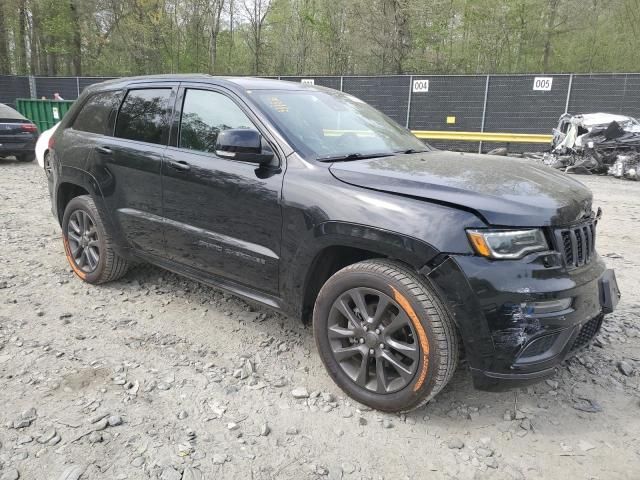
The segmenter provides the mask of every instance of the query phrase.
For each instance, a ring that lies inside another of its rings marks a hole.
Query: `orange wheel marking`
[[[425,381],[429,366],[429,351],[430,351],[428,338],[425,331],[416,314],[406,297],[405,297],[392,286],[389,287],[392,289],[395,301],[400,305],[410,318],[412,323],[418,334],[418,340],[422,349],[423,367],[416,383],[413,389],[414,392],[420,389],[424,382]]]
[[[74,260],[72,255],[70,249],[67,236],[63,235],[63,242],[66,256],[69,263],[74,273],[79,277],[84,280],[86,279],[86,273],[77,267]]]

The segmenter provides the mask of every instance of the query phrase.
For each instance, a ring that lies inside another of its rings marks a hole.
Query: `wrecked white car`
[[[593,113],[578,115],[564,114],[560,117],[558,125],[553,131],[552,148],[558,153],[564,153],[569,149],[575,148],[579,149],[584,146],[584,142],[590,134],[595,129],[596,133],[607,128],[612,122],[616,122],[624,131],[635,133],[640,133],[640,122],[635,118],[622,115],[603,113]]]
[[[558,125],[553,132],[552,149],[550,154],[546,154],[544,162],[556,168],[562,169],[569,173],[608,173],[617,177],[622,177],[636,180],[640,180],[640,122],[636,119],[628,116],[605,113],[592,113],[579,115],[564,114],[560,117]]]

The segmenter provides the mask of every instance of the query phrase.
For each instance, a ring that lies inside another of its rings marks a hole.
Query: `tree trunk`
[[[51,53],[47,53],[46,55],[47,75],[50,76],[56,76],[58,71],[57,68],[57,54]]]
[[[77,5],[77,0],[70,0],[69,4],[72,24],[71,26],[73,31],[72,36],[72,54],[73,74],[77,76],[82,76],[82,36],[80,18]]]
[[[593,72],[594,68],[594,60],[595,56],[598,46],[598,36],[599,14],[599,6],[597,0],[593,0],[593,11],[591,15],[592,26],[591,27],[592,34],[592,38],[589,44],[589,72]]]
[[[220,28],[220,21],[222,12],[224,5],[224,0],[216,0],[214,8],[212,12],[213,15],[211,29],[211,43],[210,66],[210,73],[213,74],[216,72],[217,50],[217,45]]]
[[[548,5],[546,28],[544,39],[543,60],[543,73],[546,73],[549,69],[549,62],[552,51],[552,41],[554,33],[554,26],[556,18],[559,0],[549,0]]]
[[[255,47],[254,52],[254,74],[258,74],[260,66],[260,52],[261,34],[260,13],[258,5],[262,0],[254,0],[254,17],[255,21],[254,34],[254,43]]]
[[[408,28],[407,4],[402,4],[399,0],[394,0],[392,4],[394,24],[394,52],[393,57],[395,74],[404,74],[404,67],[408,52],[410,36]]]
[[[216,73],[217,47],[218,35],[217,31],[212,31],[211,38],[210,73],[212,75]]]
[[[254,75],[257,75],[259,73],[260,65],[260,30],[258,26],[254,38],[255,45],[254,56]]]
[[[28,74],[27,57],[26,30],[26,0],[20,0],[18,11],[19,18],[18,27],[18,37],[16,41],[18,54],[17,61],[17,74]]]
[[[31,13],[32,25],[31,31],[32,35],[31,41],[32,61],[32,75],[46,75],[51,76],[55,75],[56,70],[55,59],[55,55],[51,54],[45,46],[51,44],[51,40],[43,31],[41,19],[41,12],[34,8]]]
[[[8,54],[8,35],[7,26],[5,22],[6,17],[2,3],[0,3],[0,74],[11,74],[11,67],[10,60]]]
[[[29,23],[29,35],[30,55],[29,59],[30,69],[30,74],[33,75],[40,73],[40,63],[39,65],[40,55],[38,41],[37,37],[36,30],[37,21],[35,15],[32,10],[31,20]]]
[[[234,45],[234,0],[229,0],[229,22],[230,28],[229,26],[230,43],[228,51],[228,55],[227,64],[230,65],[233,57]]]

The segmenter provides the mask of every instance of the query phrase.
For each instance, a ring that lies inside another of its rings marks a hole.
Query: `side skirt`
[[[135,250],[134,253],[135,257],[172,272],[189,278],[212,287],[221,289],[240,297],[253,301],[273,309],[280,313],[286,313],[281,298],[263,293],[220,277],[209,274],[205,274],[199,270],[193,268],[161,257]]]

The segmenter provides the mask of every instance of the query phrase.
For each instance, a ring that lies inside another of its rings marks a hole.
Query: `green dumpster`
[[[60,121],[70,108],[74,101],[69,101],[26,99],[16,99],[16,109],[23,115],[36,124],[41,133],[50,128]]]

